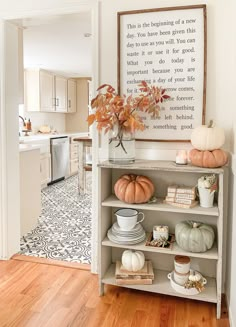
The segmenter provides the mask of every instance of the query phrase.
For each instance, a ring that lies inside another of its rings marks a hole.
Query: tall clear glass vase
[[[134,133],[129,132],[124,130],[121,126],[117,124],[113,128],[109,133],[109,160],[111,163],[122,164],[126,164],[133,163],[135,160],[135,138]]]

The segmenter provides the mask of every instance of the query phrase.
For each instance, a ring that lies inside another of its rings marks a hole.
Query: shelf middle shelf
[[[218,253],[217,246],[215,243],[211,249],[203,253],[198,253],[188,252],[183,250],[178,246],[176,242],[173,244],[172,249],[153,247],[149,246],[145,246],[145,244],[146,240],[137,244],[133,245],[119,244],[113,242],[108,239],[106,236],[102,242],[103,247],[104,246],[117,248],[132,249],[138,251],[144,251],[149,252],[166,254],[175,255],[181,255],[205,259],[216,260],[218,259]]]
[[[184,213],[203,215],[212,216],[216,216],[216,218],[219,214],[219,211],[217,206],[215,205],[214,207],[210,208],[205,208],[201,207],[198,205],[192,208],[181,208],[172,206],[168,204],[163,203],[163,199],[158,198],[156,203],[133,204],[125,203],[119,200],[118,199],[115,195],[111,195],[103,201],[102,204],[103,207],[132,208],[139,210],[164,211],[162,212]]]

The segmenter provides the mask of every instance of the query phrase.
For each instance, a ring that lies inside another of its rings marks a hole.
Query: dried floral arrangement
[[[170,245],[170,241],[169,241],[164,237],[161,236],[160,239],[156,240],[155,239],[151,240],[150,245],[150,246],[161,247],[165,247]]]
[[[147,246],[163,248],[170,250],[171,250],[173,245],[175,241],[175,237],[174,234],[169,234],[169,238],[167,240],[166,237],[161,236],[158,240],[157,240],[153,238],[153,233],[151,232],[148,236],[146,241],[145,246]]]
[[[188,280],[184,285],[185,288],[188,289],[192,288],[196,288],[198,292],[202,292],[205,288],[202,280],[196,281]]]
[[[195,288],[198,292],[202,292],[205,288],[204,285],[206,282],[207,281],[203,278],[201,274],[195,271],[191,271],[190,275],[189,276],[188,280],[184,285],[184,286],[186,289]],[[205,280],[205,282],[203,281]]]
[[[212,175],[205,175],[199,178],[198,181],[198,187],[201,188],[209,189],[210,193],[217,190],[217,179],[215,174],[210,174]]]
[[[138,85],[140,93],[136,96],[132,95],[127,96],[117,94],[114,88],[108,84],[101,85],[97,90],[99,93],[91,102],[92,109],[95,109],[95,112],[89,115],[87,119],[89,126],[96,122],[98,131],[104,130],[105,133],[117,126],[117,136],[119,139],[119,146],[120,144],[125,152],[126,152],[122,142],[123,134],[127,132],[132,133],[139,130],[143,131],[145,128],[145,124],[137,111],[145,112],[151,115],[152,119],[159,117],[160,111],[160,103],[171,97],[165,94],[165,89],[150,85],[145,81],[143,81]]]

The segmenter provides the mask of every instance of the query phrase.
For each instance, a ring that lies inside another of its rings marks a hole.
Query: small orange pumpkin
[[[223,166],[228,162],[228,157],[226,152],[220,149],[212,150],[214,151],[201,151],[196,149],[192,149],[189,154],[189,158],[190,158],[192,164],[199,167],[210,168],[215,168]]]
[[[148,177],[140,175],[130,174],[125,174],[118,179],[114,186],[115,195],[116,195],[118,199],[124,202],[132,204],[133,203],[144,203],[148,202],[153,195],[155,190],[154,186],[152,182]]]

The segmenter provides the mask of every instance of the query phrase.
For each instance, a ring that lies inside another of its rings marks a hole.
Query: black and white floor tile
[[[21,254],[38,257],[62,260],[69,262],[73,262],[91,264],[91,218],[92,214],[91,209],[91,192],[80,196],[78,193],[78,176],[76,175],[65,180],[52,185],[42,190],[42,212],[39,218],[37,227],[33,230],[22,237],[21,242]]]

